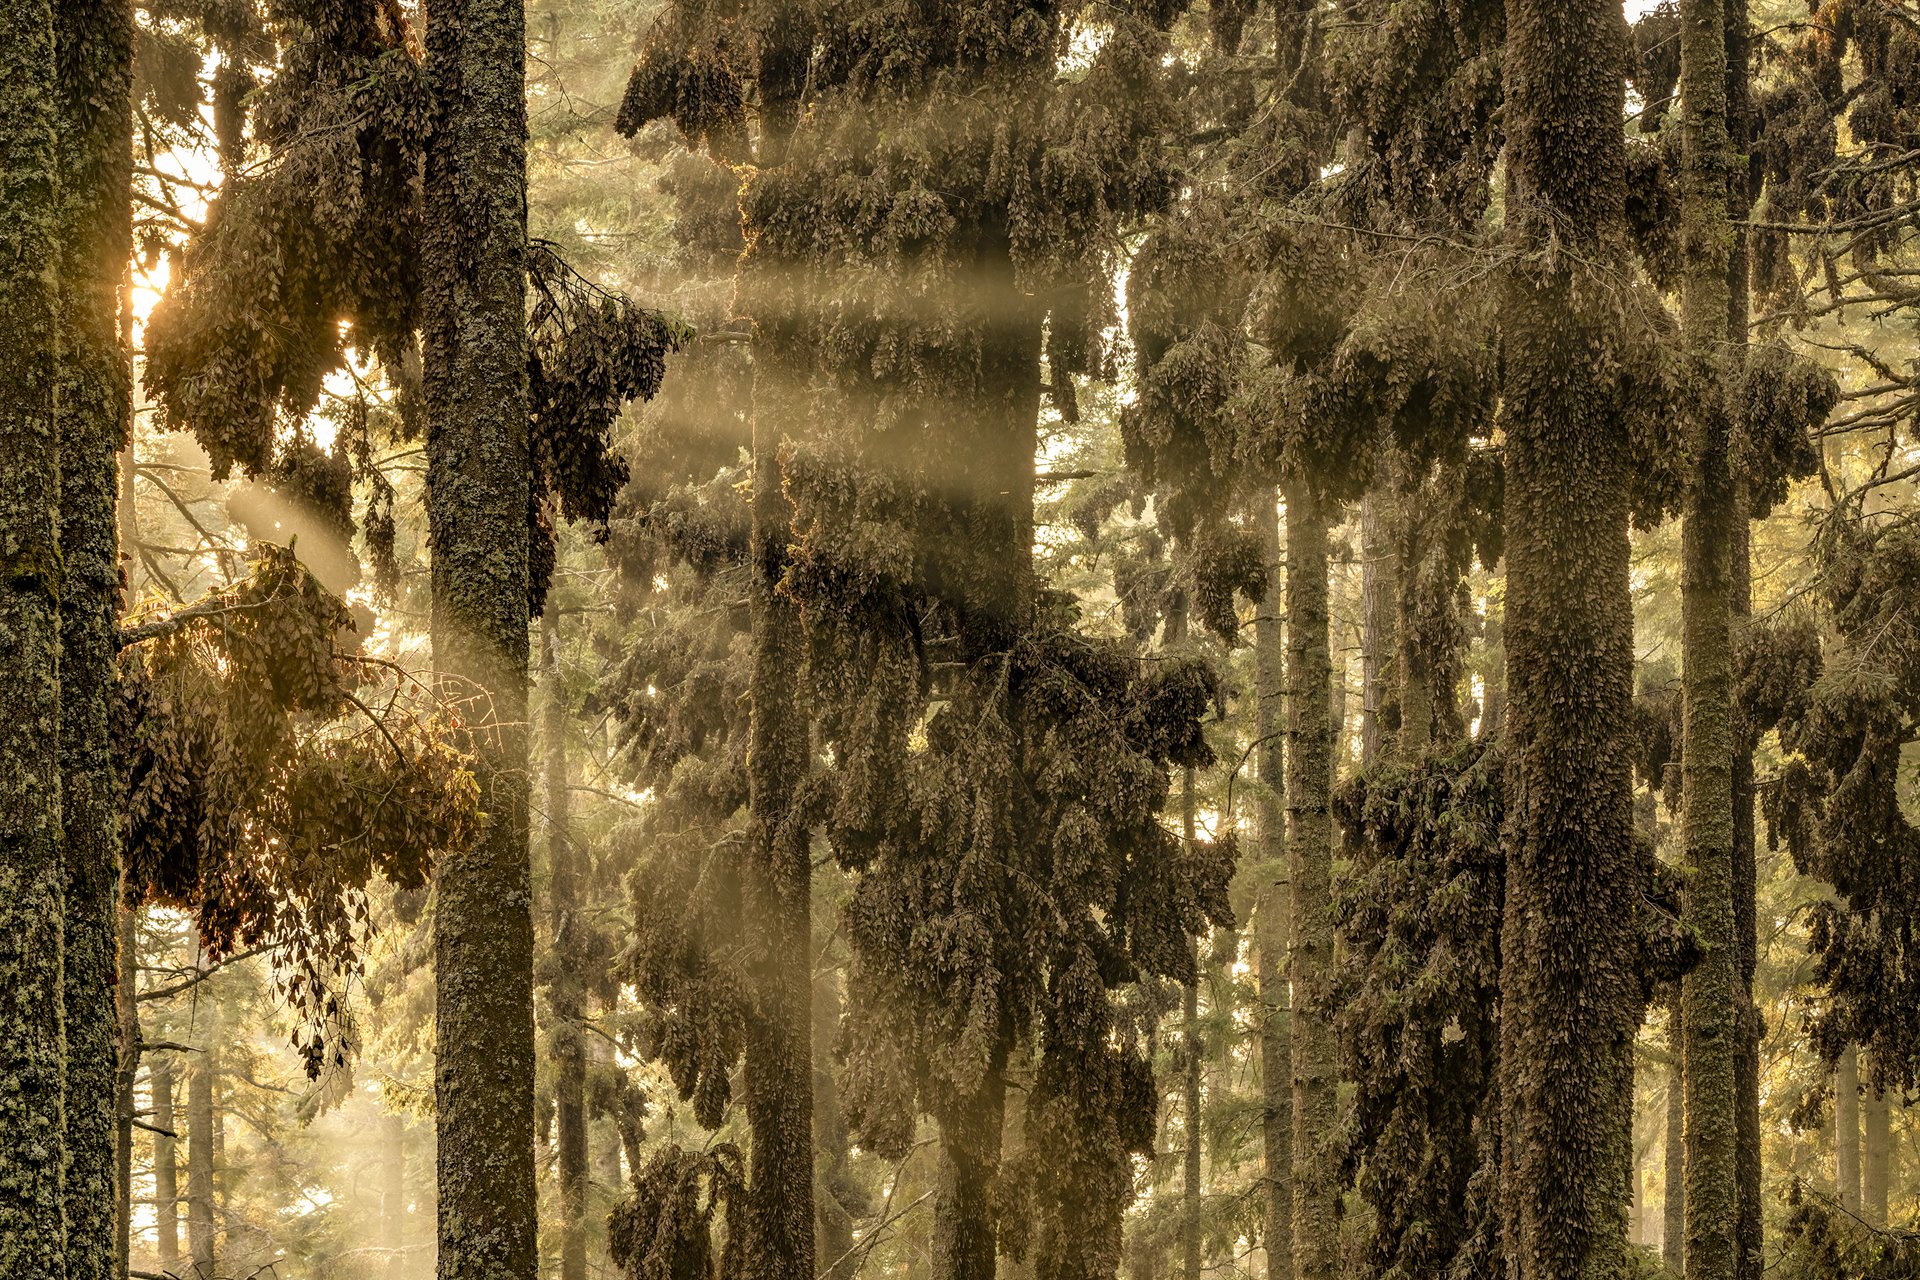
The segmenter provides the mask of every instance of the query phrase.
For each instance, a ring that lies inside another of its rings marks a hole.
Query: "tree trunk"
[[[162,1272],[176,1272],[179,1265],[179,1195],[176,1133],[175,1084],[181,1073],[176,1058],[170,1053],[158,1058],[150,1074],[153,1121],[156,1130],[153,1141],[153,1174],[157,1240],[156,1255]]]
[[[1203,1270],[1202,1165],[1203,1104],[1202,1083],[1202,1061],[1204,1053],[1200,1031],[1198,996],[1202,960],[1198,939],[1189,938],[1188,946],[1196,977],[1183,991],[1183,1075],[1182,1098],[1184,1139],[1181,1223],[1182,1231],[1183,1280],[1199,1280]],[[1181,794],[1183,839],[1190,850],[1197,841],[1193,767],[1183,769]]]
[[[1686,1200],[1684,1118],[1683,1043],[1682,1008],[1676,1000],[1670,1011],[1669,1056],[1664,1142],[1664,1174],[1665,1190],[1662,1239],[1662,1257],[1666,1267],[1677,1276],[1684,1275]]]
[[[1282,617],[1285,606],[1279,516],[1274,492],[1265,489],[1253,515],[1270,577],[1255,625],[1256,719],[1255,732],[1258,775],[1264,785],[1260,807],[1261,888],[1256,908],[1257,983],[1260,1006],[1259,1045],[1262,1071],[1264,1206],[1263,1236],[1270,1280],[1290,1280],[1294,1272],[1292,1241],[1292,1123],[1290,998],[1286,984],[1290,933],[1285,802],[1286,643]]]
[[[116,681],[115,632],[119,610],[116,455],[130,427],[130,356],[120,343],[119,286],[132,250],[131,178],[133,15],[130,0],[58,0],[55,9],[60,104],[61,318],[57,432],[60,441],[59,534],[64,576],[61,604],[60,807],[66,882],[64,977],[67,1044],[65,1166],[66,1263],[69,1280],[108,1280],[121,1274],[116,1251],[117,1064],[121,1021],[115,1001],[119,849],[118,798],[109,719]]]
[[[932,1280],[995,1280],[997,1236],[993,1195],[999,1160],[997,1151],[972,1150],[972,1144],[943,1137],[940,1143],[940,1161],[934,1201]],[[969,1128],[981,1133],[999,1134],[1003,1126],[1005,1095],[1004,1065],[991,1066],[978,1098],[980,1113]]]
[[[1298,1280],[1331,1280],[1338,1268],[1338,1190],[1327,1147],[1335,1124],[1335,1050],[1332,1029],[1316,995],[1329,978],[1332,960],[1330,791],[1332,782],[1331,665],[1329,649],[1328,518],[1319,499],[1304,482],[1293,481],[1286,488],[1288,746],[1286,780],[1290,866],[1290,945],[1293,1205],[1292,1242]]]
[[[1752,995],[1757,959],[1754,741],[1750,727],[1739,721],[1737,707],[1733,767],[1733,888],[1740,1022],[1735,1051],[1737,1223],[1736,1232],[1736,1274],[1740,1280],[1761,1280],[1764,1273],[1764,1229],[1761,1196],[1762,1157],[1759,1106],[1759,1049],[1761,1017]],[[1749,334],[1751,302],[1750,234],[1744,225],[1758,196],[1760,173],[1750,156],[1754,125],[1752,94],[1753,41],[1747,0],[1724,0],[1727,66],[1727,118],[1733,156],[1727,196],[1732,239],[1728,262],[1728,331],[1730,360],[1743,361]],[[1731,557],[1734,625],[1737,633],[1752,613],[1750,506],[1744,478],[1736,476]]]
[[[849,1255],[854,1246],[854,1215],[842,1198],[856,1187],[849,1164],[850,1135],[840,1107],[833,1048],[839,1032],[841,1005],[837,979],[831,967],[813,978],[814,1141],[817,1154],[817,1173],[815,1186],[816,1242],[822,1280],[851,1280],[859,1261]]]
[[[381,1182],[380,1243],[387,1256],[386,1273],[390,1280],[398,1280],[405,1272],[404,1260],[407,1208],[405,1177],[405,1121],[398,1113],[388,1112],[381,1116]]]
[[[1361,766],[1368,769],[1380,759],[1387,732],[1382,718],[1392,659],[1397,647],[1398,564],[1394,534],[1395,504],[1389,481],[1381,481],[1370,490],[1363,501],[1361,516],[1362,587],[1362,695]]]
[[[1835,1162],[1838,1198],[1843,1209],[1852,1214],[1859,1214],[1862,1206],[1860,1096],[1856,1049],[1849,1045],[1837,1061],[1835,1085]]]
[[[438,865],[435,914],[438,1273],[442,1280],[532,1280],[537,1265],[534,1139],[533,919],[528,834],[529,752],[527,727],[530,481],[526,376],[524,16],[520,0],[446,0],[434,4],[427,23],[425,69],[430,115],[422,251],[423,313],[434,666],[449,697],[470,710],[466,739],[487,820],[478,844]]]
[[[1686,1161],[1686,1275],[1695,1280],[1735,1280],[1738,1213],[1735,1055],[1741,1020],[1733,899],[1732,544],[1735,508],[1724,403],[1710,391],[1687,414],[1693,459],[1682,535],[1683,765],[1682,837],[1688,871],[1683,898],[1683,921],[1700,941],[1703,954],[1682,983]],[[1727,57],[1723,0],[1682,0],[1681,13],[1682,216],[1688,252],[1682,302],[1683,337],[1703,367],[1722,370],[1730,304],[1728,198],[1733,151],[1727,124]]]
[[[217,1053],[218,1025],[216,1021],[207,1028],[206,1046],[188,1068],[187,1205],[189,1260],[199,1277],[210,1280],[216,1273],[218,1251],[216,1238],[217,1226],[214,1195],[215,1157],[215,1090],[218,1068]]]
[[[1640,884],[1633,845],[1629,740],[1634,652],[1629,580],[1628,442],[1618,417],[1617,336],[1609,317],[1593,305],[1624,235],[1624,24],[1619,0],[1508,0],[1505,68],[1508,182],[1503,421],[1506,433],[1507,872],[1503,933],[1501,1052],[1503,1234],[1509,1280],[1564,1280],[1608,1274],[1623,1264],[1630,1139],[1633,1038],[1642,1013],[1637,963]]]
[[[1862,1142],[1862,1215],[1870,1226],[1885,1229],[1889,1220],[1889,1162],[1891,1142],[1889,1098],[1883,1088],[1870,1081],[1866,1085],[1861,1111],[1863,1135]]]
[[[560,667],[560,638],[556,607],[550,602],[542,618],[542,640],[547,669],[543,719],[550,897],[550,930],[556,961],[548,998],[553,1026],[556,1167],[561,1203],[561,1280],[586,1280],[585,1202],[588,1173],[585,1046],[582,1042],[585,1013],[585,959],[579,945],[579,911],[580,851],[570,829],[570,789],[566,745],[568,697]]]
[[[58,108],[54,9],[49,0],[9,0],[0,12],[0,234],[0,316],[0,456],[7,460],[0,486],[0,543],[7,560],[0,582],[0,705],[0,1275],[64,1276],[65,1224],[61,1187],[67,1049],[62,1002],[64,881],[60,843],[58,752],[61,567],[52,497],[58,492],[59,463],[54,370],[58,360]]]
[[[748,918],[753,923],[756,1004],[748,1021],[745,1049],[746,1113],[753,1137],[747,1263],[749,1280],[814,1280],[815,1246],[811,996],[811,852],[805,814],[793,803],[808,773],[809,725],[798,704],[799,667],[804,647],[797,604],[779,591],[792,535],[792,511],[780,481],[780,451],[789,421],[787,384],[773,386],[787,371],[774,361],[772,376],[758,379],[753,427],[752,562],[749,589],[751,635],[748,859],[743,885]]]
[[[1027,1155],[1027,1137],[1028,1101],[1035,1082],[1035,1065],[1030,1038],[1022,1037],[1016,1043],[1009,1063],[1007,1098],[1002,1144],[1003,1160],[1021,1159]],[[1037,1250],[1030,1245],[1022,1256],[1016,1259],[1006,1253],[1003,1246],[997,1265],[999,1280],[1035,1280],[1037,1273]],[[823,1252],[823,1258],[839,1256]]]

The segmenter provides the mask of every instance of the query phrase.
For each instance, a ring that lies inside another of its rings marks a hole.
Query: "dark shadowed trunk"
[[[1744,1002],[1740,997],[1733,903],[1732,542],[1736,512],[1725,407],[1715,382],[1689,407],[1688,428],[1693,462],[1682,534],[1683,764],[1682,838],[1687,872],[1682,918],[1702,944],[1702,955],[1682,983],[1685,1107],[1686,1275],[1694,1280],[1735,1280],[1737,1219],[1735,1054]],[[1702,368],[1723,371],[1730,303],[1728,199],[1733,155],[1727,123],[1727,57],[1723,0],[1682,0],[1681,16],[1682,215],[1688,249],[1682,311],[1683,337]]]
[[[1256,711],[1256,761],[1262,789],[1259,830],[1262,877],[1256,911],[1256,961],[1260,1015],[1259,1040],[1262,1077],[1262,1141],[1264,1196],[1263,1236],[1270,1278],[1293,1277],[1292,1222],[1292,1120],[1290,1000],[1287,975],[1290,930],[1285,805],[1286,642],[1282,617],[1285,604],[1279,515],[1274,492],[1265,489],[1253,515],[1269,577],[1255,625]]]
[[[745,1057],[746,1112],[753,1136],[748,1213],[748,1273],[750,1280],[813,1280],[815,1261],[812,1032],[811,1023],[811,865],[808,828],[795,800],[808,768],[809,729],[797,700],[803,643],[797,605],[779,591],[792,535],[792,508],[780,484],[780,450],[788,424],[791,387],[776,381],[794,374],[776,362],[756,385],[753,436],[752,557],[749,593],[751,628],[748,873],[743,880],[753,942],[754,1009],[747,1026]]]
[[[109,722],[116,676],[114,632],[120,603],[116,516],[117,458],[130,426],[130,363],[120,339],[120,283],[132,250],[131,180],[133,16],[130,0],[60,0],[56,7],[61,119],[62,326],[59,383],[61,612],[61,816],[66,883],[65,995],[67,1038],[65,1206],[68,1280],[107,1280],[120,1274],[116,1241],[117,1062],[121,1020],[115,1004],[119,850],[118,795]]]
[[[993,1190],[999,1169],[998,1142],[983,1141],[985,1134],[999,1135],[1003,1128],[1005,1097],[1005,1063],[990,1064],[977,1098],[977,1111],[962,1127],[967,1135],[956,1142],[952,1137],[942,1138],[934,1201],[931,1280],[995,1280],[997,1239]]]
[[[10,0],[0,10],[0,210],[0,369],[0,458],[0,545],[7,559],[0,585],[0,718],[0,1275],[64,1276],[64,1220],[60,1181],[67,1057],[62,1000],[64,882],[59,841],[58,721],[60,717],[58,663],[62,575],[53,501],[59,476],[54,376],[58,355],[57,82],[55,72],[55,10],[49,0]]]
[[[1298,1280],[1331,1280],[1338,1268],[1338,1189],[1328,1148],[1335,1122],[1335,1049],[1332,1028],[1315,995],[1329,979],[1332,959],[1330,790],[1332,782],[1331,661],[1329,649],[1329,561],[1327,512],[1307,484],[1295,481],[1286,486],[1287,722],[1286,796],[1290,863],[1290,944],[1293,1214],[1292,1243]]]
[[[1623,1261],[1630,1147],[1632,1043],[1641,1012],[1637,970],[1639,886],[1632,840],[1632,788],[1628,750],[1634,653],[1628,574],[1628,440],[1619,411],[1617,318],[1597,301],[1621,248],[1624,219],[1624,22],[1619,0],[1508,0],[1505,68],[1508,182],[1506,232],[1511,253],[1502,302],[1505,339],[1503,422],[1506,434],[1507,869],[1501,980],[1502,1201],[1509,1280],[1565,1280],[1606,1275]]]
[[[1860,1097],[1857,1050],[1849,1045],[1838,1060],[1835,1075],[1835,1147],[1836,1193],[1842,1208],[1849,1213],[1859,1215],[1862,1203]]]
[[[1203,1263],[1203,1185],[1202,1158],[1203,1108],[1202,1071],[1204,1052],[1200,1031],[1198,998],[1201,961],[1198,939],[1188,939],[1188,948],[1196,977],[1183,990],[1183,1067],[1182,1106],[1184,1139],[1181,1223],[1184,1280],[1200,1280]],[[1183,839],[1190,850],[1197,841],[1193,767],[1183,769],[1181,795]]]
[[[550,898],[550,931],[556,960],[548,1002],[555,1024],[552,1033],[555,1110],[555,1158],[561,1209],[561,1280],[586,1280],[585,1203],[588,1171],[585,1032],[585,958],[579,945],[581,853],[570,827],[570,788],[566,744],[568,697],[560,664],[560,637],[556,606],[549,602],[541,624],[546,673],[543,722]]]
[[[443,0],[430,8],[425,64],[430,116],[422,255],[424,345],[434,668],[448,694],[464,706],[486,825],[476,846],[440,861],[435,908],[438,1273],[442,1280],[532,1280],[537,1260],[533,1128],[534,1037],[532,1007],[533,926],[528,839],[529,769],[527,719],[530,482],[526,375],[524,17],[519,0]]]

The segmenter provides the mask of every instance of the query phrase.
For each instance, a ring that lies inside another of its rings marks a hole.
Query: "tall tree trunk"
[[[1862,1126],[1862,1215],[1870,1226],[1885,1229],[1889,1219],[1889,1171],[1891,1142],[1889,1098],[1883,1088],[1869,1080],[1866,1084],[1861,1110]]]
[[[1308,484],[1294,480],[1286,486],[1287,718],[1286,792],[1290,865],[1290,944],[1293,1210],[1292,1243],[1298,1280],[1331,1280],[1338,1268],[1337,1188],[1327,1147],[1335,1124],[1335,1050],[1332,1029],[1316,995],[1329,978],[1332,960],[1330,791],[1332,779],[1331,664],[1329,649],[1328,516]]]
[[[1005,1068],[1002,1062],[990,1065],[978,1096],[978,1112],[965,1126],[966,1136],[942,1136],[934,1201],[931,1280],[995,1280],[997,1237],[993,1196],[999,1163],[997,1146],[977,1142],[978,1134],[999,1134],[1003,1128],[1005,1097]]]
[[[1860,1214],[1862,1203],[1861,1160],[1860,1091],[1856,1049],[1849,1045],[1837,1062],[1835,1084],[1835,1162],[1838,1199],[1843,1209],[1852,1214]]]
[[[1194,981],[1186,985],[1183,994],[1183,1077],[1182,1098],[1184,1141],[1181,1222],[1182,1232],[1183,1280],[1199,1280],[1203,1269],[1202,1160],[1203,1104],[1202,1083],[1203,1046],[1199,1026],[1198,994],[1202,959],[1198,939],[1189,938],[1188,946],[1195,973]],[[1190,850],[1197,840],[1193,767],[1183,769],[1181,797],[1183,839]]]
[[[1007,1098],[1002,1145],[1004,1160],[1022,1159],[1028,1154],[1027,1133],[1028,1103],[1035,1081],[1035,1064],[1030,1037],[1021,1037],[1016,1043],[1009,1063]],[[998,1280],[1034,1280],[1037,1275],[1037,1250],[1030,1247],[1017,1259],[1005,1253],[1004,1242],[997,1266]],[[838,1255],[822,1254],[827,1258]]]
[[[1760,1013],[1752,995],[1757,965],[1757,947],[1754,741],[1751,728],[1739,720],[1737,707],[1732,781],[1734,926],[1738,952],[1736,993],[1741,1015],[1735,1053],[1737,1222],[1736,1235],[1736,1274],[1740,1280],[1761,1280],[1764,1273],[1759,1073]],[[1750,234],[1745,226],[1758,195],[1760,173],[1750,157],[1754,126],[1752,91],[1753,42],[1748,0],[1724,0],[1727,67],[1727,122],[1734,159],[1727,192],[1732,238],[1728,262],[1728,331],[1730,361],[1743,362],[1750,327],[1751,295]],[[1734,625],[1737,633],[1752,613],[1750,504],[1744,477],[1736,477],[1731,556]]]
[[[217,1021],[210,1020],[204,1050],[196,1056],[188,1070],[187,1127],[187,1207],[189,1259],[198,1277],[213,1278],[218,1258],[215,1198],[215,1093],[218,1070],[217,1040],[220,1030]]]
[[[829,967],[813,978],[814,1143],[818,1154],[815,1198],[817,1254],[823,1280],[850,1280],[859,1261],[849,1255],[855,1244],[853,1214],[841,1198],[855,1187],[849,1163],[850,1135],[840,1106],[833,1048],[839,1032],[841,1001],[836,975]]]
[[[7,559],[0,585],[0,736],[0,1275],[64,1277],[65,1219],[61,1193],[67,1051],[63,1005],[64,880],[61,856],[58,761],[60,601],[64,589],[54,510],[59,474],[55,379],[58,356],[59,209],[57,203],[59,81],[56,75],[55,10],[51,0],[10,0],[0,12],[0,225],[0,384],[0,456],[7,460],[0,486],[0,545]]]
[[[556,960],[548,1004],[555,1023],[553,1030],[556,1165],[561,1207],[561,1280],[586,1280],[585,1202],[588,1173],[585,1049],[582,1030],[585,1018],[585,958],[579,945],[581,856],[570,826],[570,789],[566,745],[568,698],[560,665],[560,639],[557,608],[550,602],[542,618],[542,643],[546,672],[542,728],[544,741],[550,900],[550,932]]]
[[[170,1053],[158,1057],[150,1074],[153,1123],[155,1131],[153,1143],[153,1175],[157,1238],[156,1255],[162,1272],[174,1272],[178,1270],[180,1250],[179,1225],[179,1197],[176,1128],[175,1085],[181,1074],[176,1057]]]
[[[1668,1046],[1669,1058],[1664,1135],[1664,1169],[1665,1195],[1663,1215],[1662,1260],[1676,1276],[1684,1275],[1686,1203],[1682,1007],[1677,999],[1672,1006]]]
[[[438,864],[435,914],[438,1273],[442,1280],[532,1280],[537,1266],[534,1137],[533,922],[528,828],[529,750],[527,727],[530,479],[526,374],[524,16],[521,0],[436,0],[427,21],[425,71],[431,120],[426,159],[422,278],[434,666],[451,696],[473,709],[467,740],[487,822],[477,845]]]
[[[748,872],[743,885],[755,942],[755,1006],[747,1028],[745,1055],[746,1111],[753,1138],[748,1234],[748,1280],[813,1280],[815,1257],[811,979],[811,865],[809,833],[803,812],[794,802],[808,771],[809,726],[798,704],[799,666],[804,648],[797,605],[778,589],[786,570],[793,515],[780,481],[780,456],[796,372],[773,360],[772,375],[757,382],[753,432],[751,627]]]
[[[398,1280],[405,1272],[404,1252],[407,1209],[405,1173],[405,1120],[396,1112],[385,1112],[381,1118],[381,1179],[380,1244],[386,1255],[386,1273],[390,1280]]]
[[[57,0],[56,15],[60,100],[61,296],[62,318],[57,427],[61,453],[59,539],[65,575],[61,601],[60,807],[66,880],[65,997],[67,1038],[65,1207],[67,1218],[67,1273],[71,1280],[109,1280],[122,1274],[116,1250],[117,1067],[121,1019],[115,1002],[120,809],[109,721],[116,680],[115,635],[120,603],[116,516],[117,456],[130,427],[130,354],[121,344],[119,285],[132,251],[131,179],[133,16],[131,0]]]
[[[1260,1009],[1259,1042],[1262,1077],[1262,1138],[1264,1197],[1263,1237],[1270,1280],[1290,1280],[1294,1272],[1292,1241],[1292,1180],[1291,1003],[1287,985],[1290,921],[1289,917],[1285,798],[1286,644],[1282,618],[1285,605],[1279,514],[1273,490],[1263,490],[1252,517],[1262,542],[1268,582],[1255,625],[1256,716],[1255,734],[1258,775],[1263,784],[1259,825],[1262,878],[1256,910],[1256,962]]]
[[[1397,649],[1396,602],[1399,596],[1397,548],[1394,534],[1396,506],[1390,480],[1383,480],[1370,490],[1363,501],[1361,515],[1362,590],[1362,693],[1361,766],[1368,769],[1380,759],[1387,732],[1382,719],[1393,655]]]
[[[1508,263],[1502,310],[1505,323],[1507,763],[1508,828],[1501,981],[1502,1201],[1509,1280],[1564,1280],[1608,1274],[1622,1263],[1631,1147],[1632,1042],[1642,1013],[1637,968],[1640,887],[1632,838],[1632,786],[1628,749],[1634,652],[1628,564],[1628,442],[1618,412],[1617,335],[1605,310],[1592,305],[1620,248],[1624,223],[1624,23],[1619,0],[1507,0]]]
[[[1702,390],[1703,402],[1690,406],[1688,427],[1693,458],[1682,536],[1683,762],[1682,836],[1687,869],[1682,919],[1701,943],[1702,956],[1682,982],[1686,1155],[1686,1275],[1694,1280],[1735,1280],[1738,1215],[1735,1055],[1741,1020],[1733,899],[1732,546],[1735,507],[1725,406],[1717,382]],[[1733,156],[1727,121],[1727,51],[1723,0],[1681,0],[1682,216],[1688,253],[1682,300],[1683,337],[1702,368],[1723,372],[1730,306],[1728,198]]]

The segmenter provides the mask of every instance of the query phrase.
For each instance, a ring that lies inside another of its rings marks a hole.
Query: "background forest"
[[[1920,6],[1892,0],[1211,0],[224,0],[9,0],[0,22],[0,437],[6,590],[0,605],[0,1274],[62,1280],[585,1280],[1085,1278],[1920,1280],[1920,193]]]

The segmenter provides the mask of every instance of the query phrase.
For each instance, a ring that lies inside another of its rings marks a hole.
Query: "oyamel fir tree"
[[[532,924],[527,818],[527,621],[546,595],[554,515],[603,520],[627,472],[608,440],[620,404],[655,390],[674,331],[654,317],[583,282],[525,232],[524,24],[518,4],[437,4],[423,30],[392,4],[267,6],[279,64],[265,87],[245,100],[248,129],[231,131],[251,162],[235,165],[149,329],[148,383],[170,427],[193,430],[223,477],[229,468],[284,480],[312,445],[299,425],[350,350],[376,359],[393,388],[394,413],[354,415],[337,454],[380,496],[370,422],[425,441],[435,666],[446,694],[461,704],[488,825],[477,844],[439,867],[435,922],[440,1268],[445,1277],[530,1273],[534,1263]],[[391,518],[368,519],[367,533],[391,535]]]
[[[1069,406],[1073,377],[1099,368],[1096,339],[1111,296],[1105,238],[1118,220],[1171,194],[1149,142],[1161,134],[1156,33],[1140,13],[1109,13],[1083,78],[1058,75],[1076,15],[1047,7],[982,4],[906,14],[880,6],[845,13],[811,40],[806,108],[778,156],[747,171],[741,301],[757,330],[755,408],[769,391],[794,407],[784,482],[794,501],[795,556],[781,583],[802,608],[809,694],[834,770],[816,802],[837,855],[857,876],[845,924],[854,952],[849,1105],[872,1146],[902,1151],[920,1109],[940,1125],[945,1169],[936,1212],[935,1263],[943,1276],[991,1275],[997,1246],[995,1201],[1031,1197],[1043,1270],[1060,1276],[1111,1273],[1130,1184],[1128,1153],[1150,1141],[1153,1085],[1141,1044],[1116,1030],[1110,991],[1144,969],[1186,974],[1186,934],[1225,916],[1223,867],[1185,851],[1155,816],[1168,797],[1168,764],[1202,757],[1194,720],[1208,701],[1209,679],[1186,663],[1149,674],[1125,648],[1079,635],[1066,602],[1045,590],[1032,565],[1034,463],[1044,389]],[[777,101],[796,69],[774,16],[742,20],[685,6],[642,57],[637,96],[709,144],[745,127],[744,100]],[[1039,1046],[1026,1149],[1047,1155],[1048,1171],[999,1167],[1008,1057],[1030,1035]]]

